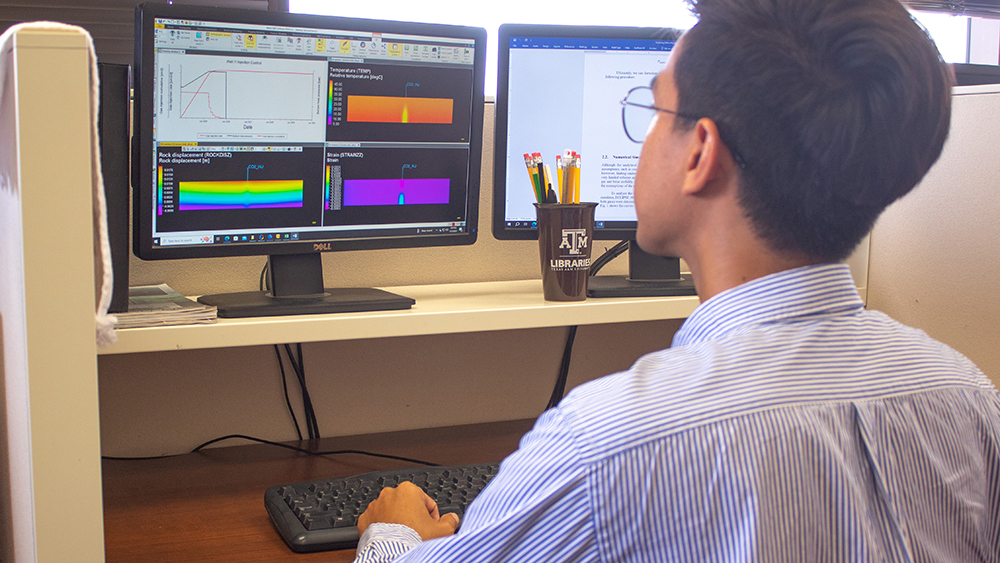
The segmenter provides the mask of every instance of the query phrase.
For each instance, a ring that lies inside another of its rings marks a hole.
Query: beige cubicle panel
[[[917,327],[968,356],[996,383],[1000,386],[1000,85],[960,87],[955,89],[951,132],[940,159],[914,191],[890,207],[878,221],[871,237],[868,295],[868,308],[884,311],[904,323]]]
[[[95,298],[91,198],[91,131],[88,44],[84,31],[21,31],[12,36],[13,47],[3,52],[2,103],[0,110],[0,319],[2,326],[2,412],[0,459],[0,561],[20,563],[90,563],[104,560],[104,549],[95,328]]]

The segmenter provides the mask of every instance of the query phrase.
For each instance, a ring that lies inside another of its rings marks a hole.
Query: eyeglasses
[[[621,102],[622,108],[622,119],[625,132],[629,139],[636,143],[643,143],[654,122],[653,118],[657,112],[669,113],[683,118],[697,120],[697,116],[691,116],[674,111],[654,106],[653,91],[650,86],[639,86],[631,89]]]
[[[657,112],[668,113],[688,120],[699,120],[698,116],[682,113],[676,111],[658,107],[654,105],[653,92],[652,88],[648,86],[639,86],[631,89],[621,102],[622,108],[622,120],[625,133],[630,140],[636,143],[643,143],[655,123],[654,118]],[[746,165],[744,159],[736,150],[726,143],[734,160],[741,169],[745,169]]]

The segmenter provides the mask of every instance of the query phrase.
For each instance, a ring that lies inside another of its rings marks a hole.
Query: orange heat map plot
[[[453,100],[448,98],[391,97],[387,96],[368,96],[348,95],[346,121],[352,122],[405,123],[419,123],[452,124]]]

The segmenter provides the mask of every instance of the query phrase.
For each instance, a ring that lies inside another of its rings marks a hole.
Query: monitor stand
[[[374,288],[324,288],[321,253],[273,255],[268,257],[268,276],[271,290],[208,295],[198,298],[199,302],[218,307],[218,317],[231,318],[391,310],[408,309],[416,302],[412,299]]]
[[[629,276],[591,276],[588,281],[587,297],[639,297],[662,296],[683,296],[696,295],[694,283],[690,275],[681,275],[680,270],[680,259],[657,256],[641,250],[635,240],[629,240]]]

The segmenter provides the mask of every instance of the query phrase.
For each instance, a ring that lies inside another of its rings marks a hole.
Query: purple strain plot
[[[446,178],[434,178],[430,179],[385,179],[343,180],[343,206],[425,205],[430,204],[448,204],[450,199],[450,180]]]

